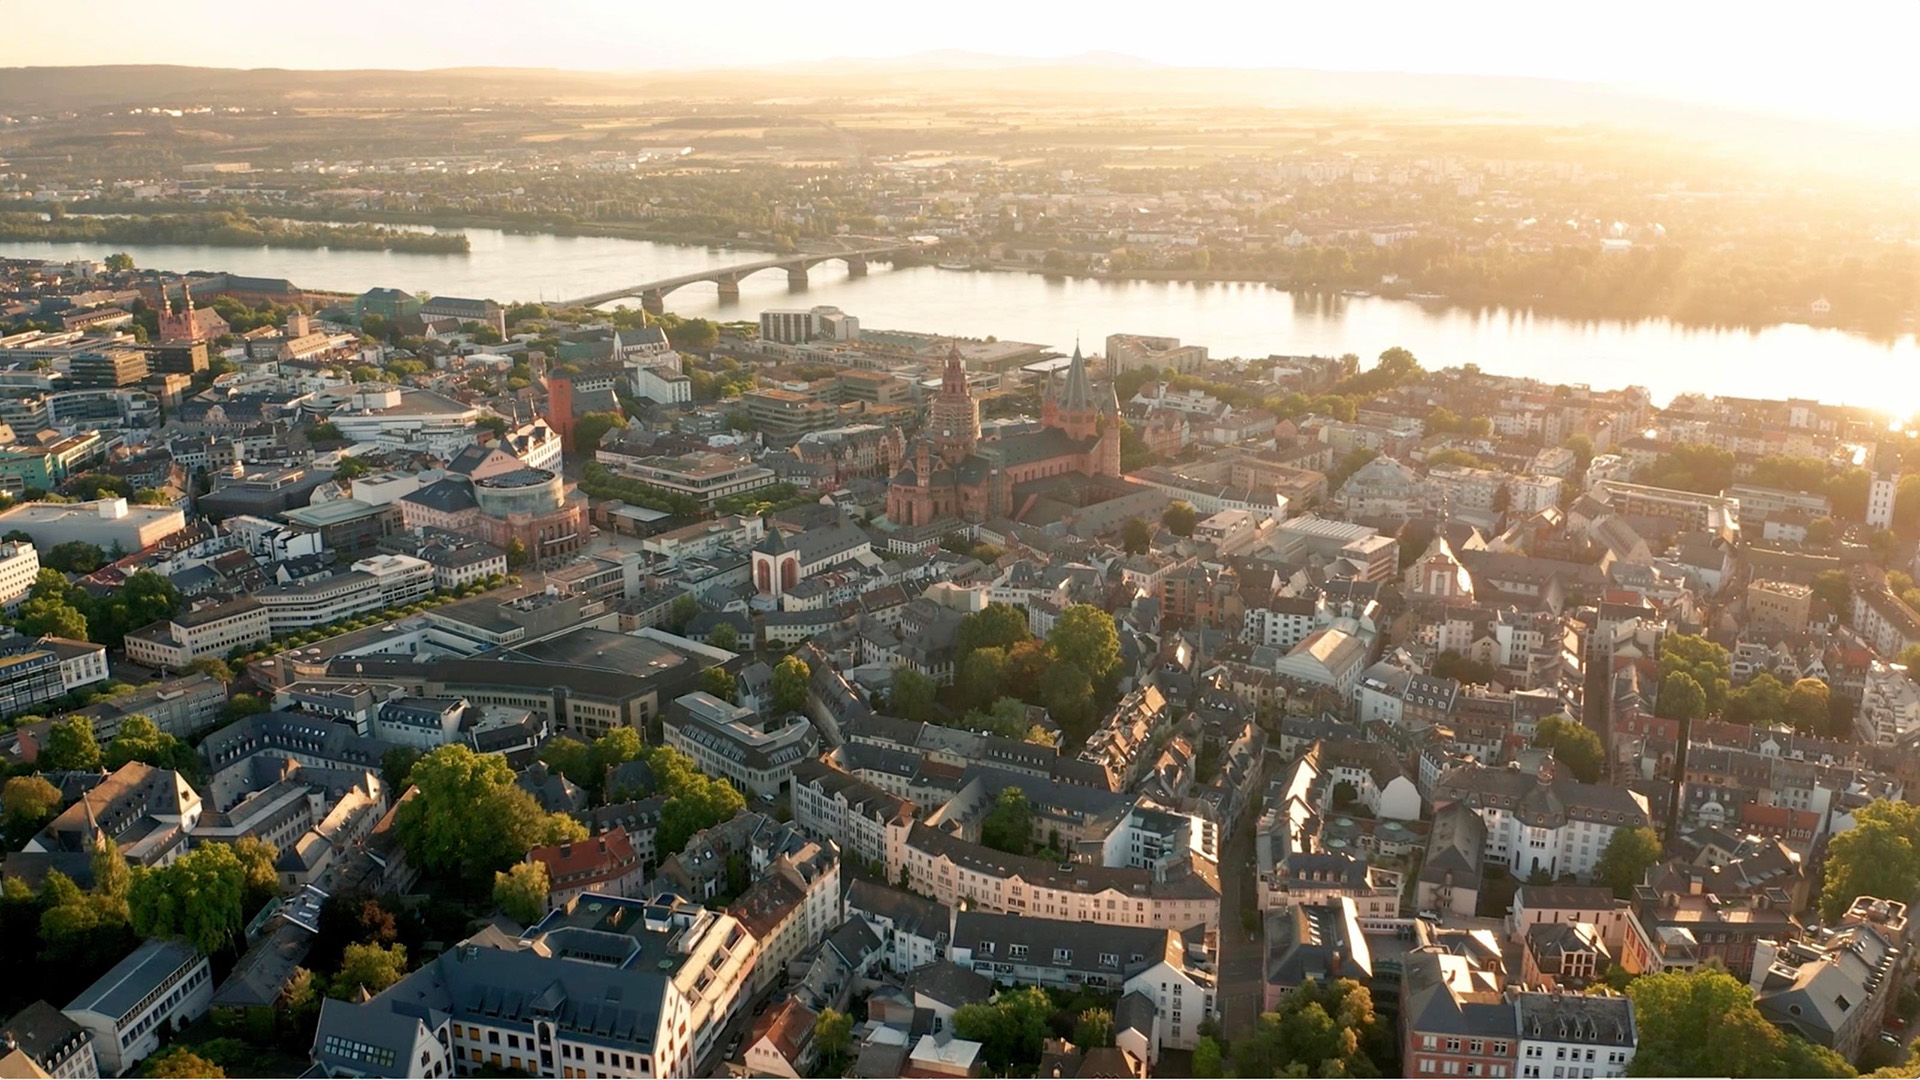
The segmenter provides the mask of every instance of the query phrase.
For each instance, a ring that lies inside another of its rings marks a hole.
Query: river
[[[1756,397],[1814,397],[1824,401],[1880,406],[1904,415],[1920,408],[1920,347],[1911,333],[1888,343],[1834,329],[1787,323],[1758,330],[1689,328],[1663,320],[1568,320],[1511,309],[1475,310],[1381,298],[1291,294],[1262,285],[1065,279],[1018,273],[963,272],[924,266],[896,270],[877,264],[866,278],[849,279],[842,263],[815,266],[808,289],[792,293],[782,272],[768,271],[743,280],[739,302],[722,304],[711,284],[689,285],[667,296],[668,308],[685,316],[752,319],[764,308],[834,304],[869,326],[1030,341],[1068,350],[1077,338],[1097,352],[1110,332],[1168,335],[1208,346],[1213,357],[1354,353],[1369,359],[1390,346],[1406,346],[1428,367],[1475,363],[1488,372],[1612,387],[1643,384],[1663,401],[1686,389]],[[303,287],[354,292],[381,285],[446,295],[551,301],[765,257],[763,252],[670,245],[612,238],[514,234],[465,228],[473,246],[469,255],[157,245],[123,246],[35,242],[0,242],[0,255],[59,259],[128,250],[138,266],[176,271],[202,269],[287,278]]]

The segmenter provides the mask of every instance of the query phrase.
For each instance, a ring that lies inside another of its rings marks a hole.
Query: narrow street
[[[1251,1031],[1261,1010],[1263,987],[1263,939],[1260,931],[1248,934],[1240,912],[1257,908],[1255,892],[1257,872],[1255,845],[1258,816],[1249,810],[1221,854],[1220,989],[1219,1001],[1224,1035],[1229,1041]]]

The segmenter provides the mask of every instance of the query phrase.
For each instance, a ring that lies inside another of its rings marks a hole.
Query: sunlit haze
[[[414,0],[404,3],[346,0],[324,6],[260,5],[242,11],[211,0],[92,0],[80,20],[69,5],[6,4],[6,39],[34,50],[9,49],[11,60],[39,65],[126,63],[251,67],[412,69],[494,65],[614,71],[784,64],[846,57],[895,58],[941,49],[1020,58],[1076,57],[1095,52],[1180,67],[1287,68],[1540,77],[1615,85],[1702,102],[1879,125],[1920,124],[1920,94],[1913,93],[1913,43],[1920,38],[1920,3],[1852,0],[1818,6],[1628,0],[1605,4],[1545,4],[1507,0],[1444,3],[1404,0],[1367,4],[1362,18],[1351,5],[1243,2],[1070,4],[986,0],[963,8],[861,0],[802,5],[766,0],[740,0],[719,6],[596,0]],[[725,32],[711,32],[716,13]]]

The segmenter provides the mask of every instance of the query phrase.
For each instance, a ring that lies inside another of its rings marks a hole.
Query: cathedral
[[[889,483],[887,518],[896,527],[918,527],[949,519],[979,522],[1002,517],[1018,521],[1056,477],[1120,477],[1120,410],[1111,385],[1096,399],[1080,349],[1076,347],[1061,390],[1050,375],[1044,391],[1041,430],[982,441],[977,405],[970,391],[957,347],[950,351],[940,391],[931,406],[928,426],[909,450],[906,461]]]

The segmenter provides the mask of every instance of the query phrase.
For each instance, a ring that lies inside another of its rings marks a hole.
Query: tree
[[[0,805],[8,849],[17,849],[58,814],[62,800],[60,790],[39,775],[9,777],[0,791]]]
[[[1732,721],[1764,726],[1770,726],[1785,719],[1788,690],[1772,673],[1763,672],[1756,675],[1745,685],[1729,693],[1725,718]]]
[[[727,781],[702,774],[684,753],[666,746],[648,748],[646,759],[659,785],[659,793],[664,799],[656,840],[656,849],[661,859],[677,854],[693,834],[730,818],[745,809],[745,800]]]
[[[31,636],[49,636],[88,641],[89,627],[86,616],[76,608],[60,600],[36,597],[28,600],[21,606],[19,628],[25,634]]]
[[[1794,683],[1786,698],[1784,711],[1796,730],[1805,733],[1833,734],[1826,730],[1829,718],[1829,702],[1830,690],[1826,683],[1814,678],[1801,678]]]
[[[1845,619],[1849,617],[1851,609],[1851,579],[1845,570],[1827,570],[1816,574],[1812,583],[1813,596],[1824,602],[1831,610]]]
[[[976,710],[968,712],[963,719],[963,726],[971,730],[982,730],[1004,738],[1023,739],[1028,732],[1029,722],[1026,703],[1014,698],[1002,697],[993,702],[991,708],[984,712]]]
[[[237,677],[231,666],[224,658],[208,656],[193,660],[184,670],[193,673],[204,674],[216,679],[224,684],[231,684]]]
[[[707,636],[707,643],[715,647],[729,651],[736,651],[739,644],[739,636],[737,628],[731,623],[723,621],[716,624]]]
[[[1241,1076],[1376,1076],[1380,1071],[1368,1054],[1370,1048],[1381,1048],[1391,1040],[1376,1017],[1368,988],[1350,979],[1338,979],[1326,985],[1313,981],[1305,982],[1281,1001],[1279,1010],[1262,1014],[1253,1033],[1233,1044],[1234,1073]]]
[[[1161,522],[1166,528],[1177,536],[1190,537],[1198,520],[1198,513],[1192,505],[1184,501],[1176,500],[1167,507],[1162,516]]]
[[[1009,661],[1005,650],[997,647],[983,647],[975,650],[958,663],[956,671],[956,687],[963,702],[971,706],[984,705],[997,700],[1002,694],[1002,688],[1006,681]]]
[[[583,416],[575,422],[574,437],[574,445],[582,449],[582,453],[589,453],[600,445],[601,440],[608,431],[618,428],[623,430],[627,425],[626,417],[616,412],[592,412]]]
[[[1855,828],[1834,835],[1829,842],[1824,885],[1820,903],[1822,913],[1830,922],[1839,919],[1859,896],[1898,898],[1911,896],[1920,883],[1920,805],[1877,799],[1855,813]]]
[[[775,708],[783,712],[804,710],[811,674],[809,666],[797,656],[788,655],[774,669],[772,682]]]
[[[1636,977],[1625,991],[1633,1003],[1639,1042],[1630,1070],[1636,1076],[1852,1076],[1852,1071],[1835,1055],[1820,1055],[1788,1045],[1803,1040],[1787,1035],[1762,1017],[1747,986],[1724,971],[1705,968],[1690,972],[1669,971]],[[1789,1071],[1789,1061],[1804,1071]]]
[[[1193,1052],[1192,1065],[1195,1078],[1217,1078],[1223,1076],[1223,1053],[1219,1042],[1213,1036],[1202,1036],[1198,1041]]]
[[[1836,523],[1830,518],[1824,517],[1813,520],[1808,524],[1806,537],[1809,544],[1819,546],[1827,546],[1833,542],[1837,533]]]
[[[162,732],[150,718],[142,714],[132,714],[122,719],[119,731],[106,750],[106,767],[113,771],[134,760],[157,767],[175,769],[188,769],[192,767],[193,751],[172,734]]]
[[[96,545],[82,541],[71,541],[54,545],[41,556],[42,565],[65,573],[90,574],[107,563],[106,552]]]
[[[381,765],[382,781],[396,799],[409,785],[411,771],[422,755],[421,751],[411,746],[396,746],[383,753]]]
[[[1033,810],[1024,791],[1017,787],[1007,787],[998,792],[993,806],[984,817],[981,824],[981,844],[1011,854],[1024,855],[1030,850],[1034,815]]]
[[[142,1065],[141,1076],[156,1078],[181,1078],[187,1080],[198,1078],[214,1078],[221,1080],[227,1075],[218,1064],[194,1052],[184,1045],[175,1045],[153,1054]]]
[[[1059,660],[1077,667],[1093,682],[1100,683],[1116,670],[1119,660],[1119,640],[1113,619],[1107,612],[1088,604],[1076,604],[1069,607],[1059,616],[1048,642],[1051,650]]]
[[[1009,649],[1022,642],[1030,640],[1032,636],[1025,613],[1017,607],[1003,602],[991,602],[979,611],[966,616],[957,628],[955,640],[956,656],[963,660],[974,651],[985,648]]]
[[[403,978],[407,968],[407,954],[404,946],[397,944],[386,947],[371,943],[354,943],[344,949],[342,965],[330,984],[329,996],[342,1000],[355,1000],[363,989],[369,994],[378,994]]]
[[[103,759],[89,719],[76,714],[54,721],[49,732],[46,745],[40,752],[37,763],[46,772],[98,770]]]
[[[1128,554],[1143,554],[1150,550],[1153,531],[1146,522],[1138,518],[1133,518],[1124,523],[1122,530],[1122,547]]]
[[[1618,898],[1629,898],[1635,886],[1643,881],[1646,870],[1659,861],[1661,854],[1659,837],[1651,828],[1641,827],[1615,829],[1593,870],[1595,881],[1610,887]]]
[[[516,864],[507,870],[495,873],[492,898],[506,916],[525,927],[531,927],[545,912],[550,890],[550,880],[546,865],[538,861],[527,861]]]
[[[135,263],[131,255],[125,252],[116,252],[108,256],[104,261],[107,270],[114,272],[123,272],[134,269]]]
[[[589,750],[588,767],[590,771],[587,786],[597,793],[603,789],[608,770],[643,757],[644,747],[640,732],[631,726],[614,727],[594,741]]]
[[[1081,1048],[1110,1047],[1114,1042],[1113,1016],[1110,1010],[1096,1007],[1084,1010],[1075,1019],[1072,1041]]]
[[[1706,694],[1698,682],[1691,676],[1683,672],[1668,676],[1662,680],[1659,690],[1656,713],[1661,717],[1683,720],[1699,719],[1706,714]]]
[[[333,475],[334,480],[347,483],[372,473],[372,468],[368,464],[353,456],[342,456],[339,460]]]
[[[733,703],[736,690],[736,681],[734,675],[722,667],[715,666],[704,669],[701,674],[701,686],[705,692],[725,702]]]
[[[253,913],[273,899],[279,892],[279,882],[275,867],[278,851],[270,842],[254,836],[244,836],[233,844],[234,855],[241,865],[245,892],[244,910]]]
[[[505,553],[508,566],[514,570],[525,566],[529,559],[527,548],[520,538],[516,537],[510,540]]]
[[[229,722],[268,711],[272,708],[262,697],[251,693],[240,693],[232,696],[222,709],[223,718]]]
[[[1093,686],[1085,671],[1076,663],[1057,662],[1045,669],[1039,678],[1038,697],[1052,718],[1072,740],[1083,739],[1092,731],[1095,715]]]
[[[1676,674],[1688,674],[1701,690],[1702,705],[1697,712],[1660,711],[1659,715],[1676,719],[1717,714],[1721,711],[1731,690],[1730,675],[1730,658],[1726,649],[1700,636],[1676,634],[1663,639],[1660,651],[1660,664],[1662,703],[1664,707],[1665,681]]]
[[[1452,679],[1467,685],[1482,685],[1492,683],[1498,679],[1499,673],[1491,664],[1470,659],[1456,650],[1442,650],[1434,659],[1432,674],[1437,678]]]
[[[128,908],[133,929],[143,937],[181,937],[209,956],[229,948],[246,923],[247,869],[229,844],[215,842],[199,846],[166,867],[143,867],[135,871],[128,892]]]
[[[545,764],[550,772],[559,775],[576,784],[584,786],[588,784],[592,774],[591,763],[591,748],[585,743],[566,735],[559,735],[551,738],[540,747],[538,759]]]
[[[983,1043],[982,1054],[995,1074],[1006,1074],[1015,1063],[1033,1066],[1038,1064],[1044,1041],[1051,1033],[1049,1020],[1053,1011],[1052,1001],[1044,989],[1030,986],[1014,990],[1002,990],[990,1003],[964,1005],[954,1013],[953,1030],[958,1037]]]
[[[822,1060],[820,1075],[831,1076],[843,1075],[851,1053],[852,1020],[850,1016],[828,1006],[816,1018],[813,1031],[815,1046]]]
[[[1605,751],[1596,732],[1568,716],[1553,715],[1544,718],[1537,724],[1534,746],[1552,749],[1557,760],[1567,766],[1575,778],[1585,783],[1598,783],[1604,774],[1606,766]]]
[[[692,595],[684,593],[674,599],[670,606],[668,620],[670,626],[675,633],[683,633],[688,623],[700,612],[699,604]]]
[[[415,865],[430,874],[464,877],[476,883],[490,881],[493,873],[515,863],[533,846],[585,838],[585,829],[566,815],[544,813],[530,794],[516,786],[512,768],[498,755],[479,755],[461,742],[437,747],[414,764],[411,779],[419,794],[401,805],[394,822],[397,835]]]
[[[924,721],[931,715],[938,687],[933,679],[904,666],[896,666],[892,672],[892,680],[889,698],[892,710],[909,720]]]

